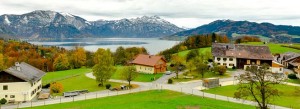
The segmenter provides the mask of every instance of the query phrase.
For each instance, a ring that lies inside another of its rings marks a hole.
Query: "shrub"
[[[54,82],[50,84],[50,93],[62,93],[63,91],[63,85],[61,83],[57,82]]]
[[[232,68],[233,70],[237,68],[235,67],[234,65]]]
[[[106,89],[110,89],[111,88],[111,84],[107,84],[105,85]]]
[[[42,88],[49,88],[50,87],[50,83],[48,83],[44,85],[43,84]]]
[[[0,101],[0,104],[6,104],[7,102],[8,101],[4,98],[3,97]]]
[[[218,66],[218,69],[217,67],[219,75],[224,75],[225,74],[227,69],[226,66]]]
[[[173,80],[172,79],[168,79],[168,84],[172,84],[173,82]]]
[[[295,75],[297,74],[288,74],[288,78],[291,79],[297,79],[299,78]]]

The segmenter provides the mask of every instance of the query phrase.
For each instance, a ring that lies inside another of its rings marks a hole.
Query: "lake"
[[[27,41],[30,43],[38,45],[51,46],[56,46],[63,47],[67,49],[73,49],[75,45],[76,46],[82,46],[86,50],[95,52],[98,48],[102,48],[106,49],[108,48],[112,51],[114,52],[119,46],[123,46],[124,48],[131,47],[143,47],[147,49],[148,53],[153,55],[159,53],[159,52],[164,50],[170,48],[178,43],[179,43],[179,41],[161,40],[157,38],[71,38],[69,39],[59,39],[43,41]]]

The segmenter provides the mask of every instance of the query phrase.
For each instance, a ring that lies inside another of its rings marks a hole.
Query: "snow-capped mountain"
[[[11,15],[5,14],[0,17],[0,34],[7,34],[15,36],[23,37],[28,38],[36,38],[40,37],[45,38],[58,38],[81,37],[89,36],[96,37],[158,37],[173,34],[177,32],[184,30],[167,21],[156,16],[150,16],[152,17],[145,16],[133,19],[128,19],[114,20],[108,21],[106,20],[88,21],[78,16],[67,13],[51,11],[39,10],[32,12],[20,15]]]

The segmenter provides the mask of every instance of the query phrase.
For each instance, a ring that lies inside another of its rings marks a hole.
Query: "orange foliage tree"
[[[50,91],[51,95],[53,93],[62,93],[63,91],[63,85],[61,83],[57,82],[54,82],[50,84]]]

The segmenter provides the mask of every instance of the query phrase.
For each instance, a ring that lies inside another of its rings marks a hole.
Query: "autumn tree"
[[[179,72],[183,70],[184,68],[184,59],[181,57],[177,55],[173,55],[171,61],[171,65],[170,65],[173,71],[175,71],[176,75],[177,80],[178,78],[178,76]]]
[[[195,67],[195,61],[192,59],[188,61],[186,65],[186,69],[187,68],[189,73],[191,74],[191,72],[195,69],[196,65]]]
[[[75,47],[75,49],[72,53],[71,56],[71,60],[73,67],[73,68],[77,69],[75,68],[80,68],[84,65],[86,64],[86,55],[85,51],[83,47]]]
[[[51,94],[56,93],[62,93],[63,91],[63,85],[61,83],[57,82],[54,82],[50,84],[50,92]]]
[[[4,70],[5,68],[5,66],[4,57],[2,53],[0,53],[0,71]]]
[[[277,75],[272,73],[269,69],[269,65],[268,64],[264,64],[261,66],[253,65],[249,67],[246,68],[246,72],[245,73],[240,75],[238,79],[239,81],[237,92],[235,92],[234,97],[237,98],[246,98],[250,97],[252,99],[257,102],[259,108],[262,109],[268,109],[268,105],[272,99],[273,98],[277,96],[279,96],[279,91],[274,87],[277,85],[284,79]]]
[[[99,86],[103,86],[104,82],[108,81],[111,77],[115,71],[114,62],[113,57],[109,49],[105,50],[101,48],[99,48],[95,54],[96,57],[95,58],[97,61],[98,62],[94,65],[92,71],[93,69],[93,74],[96,78],[96,81],[100,83]]]
[[[115,64],[118,65],[125,65],[127,62],[127,56],[128,58],[127,54],[128,55],[124,48],[121,46],[117,48],[115,53],[114,54]]]
[[[192,49],[194,50],[190,50],[186,56],[186,61],[192,60],[191,59],[199,56],[200,54],[199,53],[199,49]]]
[[[55,70],[65,70],[69,69],[69,63],[68,59],[67,54],[63,53],[59,54],[54,60],[53,67],[54,65]]]
[[[124,67],[121,74],[122,78],[123,79],[127,81],[128,81],[129,85],[130,88],[131,86],[130,82],[136,78],[137,76],[138,78],[138,74],[139,74],[136,70],[135,66],[127,66],[125,67]]]

